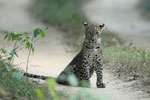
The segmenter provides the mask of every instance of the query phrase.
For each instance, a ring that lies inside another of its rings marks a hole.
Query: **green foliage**
[[[135,80],[140,77],[144,79],[143,83],[148,83],[150,74],[150,50],[146,49],[139,48],[137,47],[132,43],[128,44],[124,44],[125,40],[124,42],[118,35],[113,32],[107,31],[107,30],[103,32],[101,36],[102,37],[103,55],[105,62],[110,62],[115,67],[113,67],[119,75],[126,76],[127,76]]]
[[[103,52],[105,59],[105,60],[109,61],[108,60],[114,64],[116,64],[113,66],[116,66],[119,72],[123,72],[125,74],[134,78],[135,80],[138,77],[145,77],[145,80],[147,76],[148,78],[150,74],[150,50],[146,50],[137,48],[132,44],[126,45],[122,45],[118,44],[118,45],[111,47],[104,48]]]
[[[0,97],[4,97],[7,96],[6,90],[5,92],[4,89],[0,87]]]
[[[37,88],[39,89],[36,89],[36,93],[38,97],[40,100],[44,100],[44,97],[42,92],[41,89]]]
[[[38,87],[42,92],[43,94],[44,92],[44,96],[46,96],[48,100],[51,100],[49,95],[48,94],[47,96],[48,92],[45,86],[41,86],[37,84],[39,83],[34,82],[23,77],[22,73],[20,73],[18,69],[15,69],[11,67],[9,69],[9,71],[8,71],[6,66],[8,66],[7,63],[7,58],[6,60],[2,59],[0,59],[0,98],[4,99],[6,98],[12,100],[23,100],[21,99],[30,100],[38,100],[37,95],[36,97],[37,90],[35,93],[35,91]]]
[[[12,76],[18,80],[22,78],[23,76],[23,74],[19,72],[14,72],[13,71]]]
[[[8,34],[6,34],[5,38],[8,42],[12,42],[14,43],[14,47],[9,51],[3,48],[0,48],[0,98],[1,96],[4,98],[8,96],[10,98],[8,99],[18,100],[22,100],[23,98],[27,100],[37,100],[37,99],[35,91],[36,88],[40,88],[37,84],[31,81],[30,81],[26,78],[24,78],[22,73],[21,73],[16,69],[11,67],[14,61],[15,56],[18,57],[20,56],[17,53],[24,47],[28,49],[29,51],[29,52],[28,56],[27,61],[28,62],[31,50],[34,54],[34,39],[41,35],[41,37],[43,37],[45,36],[45,32],[41,29],[38,28],[34,30],[33,36],[27,32],[21,33],[13,32],[8,32]],[[28,67],[28,63],[27,62],[27,67]],[[7,91],[8,91],[8,93],[4,92]]]
[[[28,100],[31,99],[35,100],[37,99],[33,99],[34,94],[35,96],[34,89],[37,85],[38,84],[32,83],[29,81],[24,79],[19,73],[20,72],[15,72],[18,70],[14,70],[10,68],[11,70],[9,72],[7,71],[5,66],[5,62],[4,60],[0,60],[0,85],[3,89],[3,90],[1,89],[2,94],[8,94],[6,95],[5,95],[1,98],[9,97],[10,99],[17,100],[21,100],[23,98],[27,98]]]
[[[15,40],[14,48],[12,49],[11,50],[10,56],[11,54],[13,56],[14,55],[18,56],[16,52],[18,49],[23,48],[21,47],[25,45],[25,48],[29,49],[32,48],[32,52],[34,53],[34,45],[33,41],[34,43],[33,39],[40,35],[42,36],[40,37],[45,37],[45,33],[42,29],[36,28],[38,29],[35,29],[32,38],[31,36],[28,32],[20,33],[15,32],[11,31],[13,32],[8,32],[8,34],[6,34],[5,39],[7,39],[7,41],[11,41],[14,42]],[[3,49],[2,51],[4,51]]]
[[[17,52],[23,48],[25,45],[25,48],[29,50],[27,61],[26,73],[28,69],[28,64],[30,56],[31,50],[33,54],[35,50],[34,43],[34,39],[38,37],[40,35],[42,36],[40,37],[45,37],[45,33],[42,29],[36,28],[38,29],[35,29],[32,38],[28,32],[20,33],[15,32],[11,31],[13,32],[8,32],[8,34],[6,34],[5,39],[7,39],[7,41],[11,41],[14,42],[15,40],[14,48],[12,48],[10,52],[8,52],[4,49],[2,48],[1,47],[0,52],[2,52],[2,54],[6,56],[8,61],[9,61],[8,65],[10,66],[14,61],[14,56],[15,56],[19,57],[18,56]]]
[[[40,36],[45,37],[45,32],[41,29],[38,28],[34,30],[34,35],[35,39],[38,35],[42,35]]]
[[[52,100],[59,100],[57,93],[56,89],[55,91],[56,87],[56,83],[54,79],[47,79],[46,82],[48,85],[51,96],[52,96]]]
[[[84,0],[34,0],[32,6],[32,10],[35,14],[37,16],[44,22],[53,26],[57,26],[58,29],[65,31],[65,33],[69,33],[66,35],[68,36],[76,42],[78,38],[80,41],[79,37],[82,36],[83,36],[84,31],[82,26],[82,22],[87,20],[86,16],[84,14],[81,9],[81,5],[83,1]]]

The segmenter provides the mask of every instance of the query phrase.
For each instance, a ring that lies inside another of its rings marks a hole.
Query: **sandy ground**
[[[65,43],[63,33],[55,29],[50,27],[46,32],[47,32],[47,34],[45,38],[36,43],[36,49],[34,57],[32,54],[29,64],[29,71],[27,71],[34,74],[45,75],[55,77],[60,73],[76,54],[76,52],[66,52],[71,50],[69,48]],[[25,32],[23,31],[32,32],[36,27],[43,28],[47,26],[40,22],[39,22],[32,17],[26,9],[29,3],[30,3],[29,0],[0,0],[0,13],[1,11],[0,18],[0,45],[1,47],[10,48],[12,47],[12,44],[4,42],[3,39],[4,35],[3,31],[9,31],[13,30],[19,32]],[[97,96],[103,95],[108,96],[108,100],[149,100],[149,96],[143,93],[142,90],[134,89],[133,90],[132,85],[136,82],[124,82],[120,80],[110,72],[110,70],[105,69],[104,72],[104,82],[106,83],[107,87],[108,88],[102,89],[97,89],[95,85],[96,77],[95,73],[91,79],[92,87],[93,88],[87,89],[86,90],[90,92],[91,92]],[[15,64],[18,64],[22,62],[23,63],[19,65],[19,68],[25,70],[26,60],[27,56],[27,52],[26,50],[19,52],[19,58],[16,58],[16,60]],[[67,93],[70,94],[70,92],[77,91],[83,88],[78,88],[60,85],[56,85],[59,90],[62,90]]]
[[[86,13],[90,20],[96,23],[105,23],[108,29],[115,32],[125,39],[126,40],[136,43],[136,45],[148,48],[150,47],[149,42],[150,44],[150,21],[144,21],[142,17],[140,12],[139,14],[139,11],[137,7],[137,5],[140,0],[90,0],[84,7],[84,9]]]

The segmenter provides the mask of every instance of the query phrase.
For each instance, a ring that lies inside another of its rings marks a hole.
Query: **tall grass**
[[[134,80],[141,79],[143,80],[143,83],[147,83],[144,85],[150,85],[150,77],[149,79],[150,73],[150,50],[148,49],[138,48],[132,43],[126,45],[121,43],[116,39],[112,39],[112,43],[116,45],[109,46],[105,46],[106,40],[103,45],[104,45],[103,52],[104,58],[107,63],[107,61],[110,62],[114,67],[112,68],[115,68],[116,72],[118,72],[119,77],[120,75],[130,77],[126,79]]]

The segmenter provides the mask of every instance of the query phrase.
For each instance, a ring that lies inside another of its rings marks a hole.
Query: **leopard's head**
[[[83,24],[85,28],[85,36],[84,45],[85,45],[90,48],[92,48],[96,47],[96,46],[101,44],[101,40],[100,35],[102,31],[103,30],[105,25],[104,24],[96,25],[90,25],[85,22],[83,22]]]

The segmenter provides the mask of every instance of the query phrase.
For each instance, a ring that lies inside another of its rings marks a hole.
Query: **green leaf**
[[[26,46],[25,47],[29,49],[31,47],[31,43],[28,41],[27,43],[26,41]]]
[[[13,53],[14,53],[15,49],[11,49],[10,52]]]
[[[13,36],[13,40],[21,40],[22,38],[22,33],[17,33]]]
[[[11,59],[11,63],[14,63],[14,57],[12,55]]]
[[[5,55],[7,56],[11,56],[13,55],[9,52]]]
[[[2,52],[3,53],[5,54],[7,51],[3,48],[0,49]]]
[[[7,65],[5,66],[8,72],[10,72],[10,67]]]
[[[19,72],[13,72],[13,77],[18,78],[16,79],[21,79],[23,76],[23,74]]]
[[[47,27],[44,29],[48,29],[48,25]]]
[[[34,45],[32,43],[32,53],[34,53],[35,49]]]
[[[27,37],[29,34],[28,32],[24,32],[24,33]]]
[[[54,90],[56,87],[56,81],[54,79],[50,78],[51,79],[47,79],[46,82],[49,86],[49,90]]]
[[[11,72],[16,72],[17,69],[13,68],[11,68]]]
[[[0,96],[4,97],[7,96],[7,92],[5,91],[4,90],[4,89],[0,87]]]
[[[8,61],[12,61],[10,60],[13,58],[9,57],[7,59]]]
[[[36,89],[36,93],[38,97],[40,100],[44,100],[44,96],[41,90],[42,89],[37,88],[39,89]]]
[[[41,36],[44,37],[45,37],[45,33],[42,29],[41,31]]]
[[[9,42],[12,38],[12,36],[10,35],[8,35],[8,40]]]
[[[15,51],[14,54],[17,58],[18,56],[18,55]]]
[[[38,28],[34,30],[34,37],[36,37],[41,34],[41,29]]]
[[[57,97],[57,93],[55,89],[56,89],[56,81],[52,78],[50,78],[46,80],[47,85],[48,83],[49,90],[53,99],[54,100],[59,100],[58,95]]]

